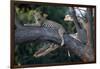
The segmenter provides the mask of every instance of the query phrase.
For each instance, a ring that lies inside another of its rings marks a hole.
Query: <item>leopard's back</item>
[[[54,21],[50,20],[45,20],[42,25],[44,27],[52,28],[59,29],[63,29],[61,30],[65,31],[64,27],[60,24]]]

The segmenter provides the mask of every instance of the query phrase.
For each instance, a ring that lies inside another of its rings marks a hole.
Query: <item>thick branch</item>
[[[73,18],[76,29],[78,34],[78,38],[81,42],[86,43],[86,32],[83,27],[81,23],[78,21],[74,7],[69,7],[70,13]]]
[[[30,42],[30,41],[33,42],[36,40],[39,41],[47,41],[47,40],[51,41],[60,45],[61,41],[61,39],[58,34],[58,33],[53,30],[57,30],[56,29],[52,29],[39,27],[26,27],[24,28],[19,30],[18,28],[15,32],[15,43],[17,43]],[[67,34],[64,34],[65,47],[69,49],[69,50],[73,52],[78,56],[84,61],[84,60],[88,60],[85,62],[90,62],[94,61],[94,55],[92,55],[93,51],[90,47],[89,50],[90,51],[88,51],[86,56],[85,57],[86,58],[82,58],[84,57],[84,51],[86,53],[84,50],[84,47],[81,42],[71,37]]]

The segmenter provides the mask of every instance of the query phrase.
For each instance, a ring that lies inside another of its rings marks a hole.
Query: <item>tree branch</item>
[[[35,27],[25,27],[22,29],[16,29],[15,34],[15,43],[17,44],[25,42],[34,42],[35,40],[38,41],[48,41],[48,40],[58,44],[60,45],[61,43],[61,39],[58,34],[58,33],[53,30],[58,30],[56,29],[55,29],[51,28],[53,29],[40,27],[33,26]],[[64,34],[64,39],[65,43],[64,41],[65,45],[64,43],[65,48],[67,48],[71,51],[73,52],[78,56],[84,61],[84,60],[88,60],[85,62],[93,62],[94,61],[94,57],[93,53],[92,55],[93,51],[90,47],[88,50],[89,50],[87,53],[85,52],[83,44],[79,41],[73,38],[67,34]],[[84,51],[87,55],[86,54],[84,59],[84,56]]]

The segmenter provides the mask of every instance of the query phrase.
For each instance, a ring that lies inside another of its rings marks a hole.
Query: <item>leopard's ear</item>
[[[43,17],[47,18],[46,17],[49,15],[44,13],[43,16]]]
[[[33,12],[33,15],[36,14],[37,11],[35,9]]]

